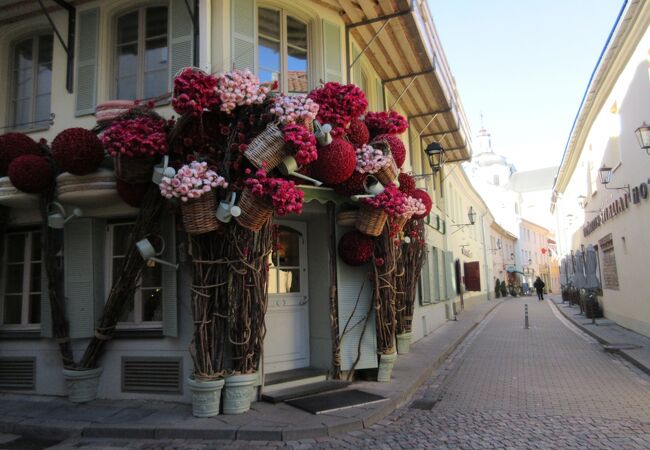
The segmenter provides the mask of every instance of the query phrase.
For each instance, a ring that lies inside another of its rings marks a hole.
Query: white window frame
[[[25,230],[7,232],[4,237],[4,253],[2,257],[2,282],[0,296],[2,300],[0,303],[0,328],[4,330],[40,330],[41,326],[39,317],[39,323],[29,323],[29,316],[30,296],[38,294],[40,298],[42,294],[43,285],[41,276],[41,291],[37,292],[30,291],[32,263],[41,263],[41,271],[45,270],[42,253],[40,260],[34,262],[31,258],[32,245],[34,233],[40,233],[41,230],[31,229]],[[22,307],[21,314],[21,324],[4,324],[5,293],[8,262],[7,240],[13,235],[19,234],[25,235],[25,241],[23,257]]]
[[[41,36],[51,36],[53,43],[53,49],[50,64],[54,67],[54,38],[53,33],[46,31],[41,31],[22,36],[11,43],[9,56],[10,60],[7,66],[9,69],[9,84],[11,91],[7,94],[9,124],[12,130],[27,132],[47,129],[50,127],[52,111],[52,81],[54,77],[54,73],[52,69],[52,78],[50,84],[50,111],[47,119],[43,119],[43,123],[35,123],[36,117],[36,101],[38,89],[38,74],[39,62],[38,58],[39,50],[39,41]],[[15,75],[15,53],[17,45],[27,40],[32,40],[32,54],[33,56],[32,79],[31,112],[29,122],[17,124],[15,100],[10,93],[17,91]]]
[[[145,87],[144,83],[145,67],[145,46],[147,40],[146,33],[146,10],[150,8],[161,7],[167,7],[167,52],[168,56],[167,61],[167,92],[171,91],[170,73],[171,67],[171,32],[172,28],[171,17],[171,10],[169,2],[164,3],[158,2],[157,3],[145,4],[138,6],[138,7],[120,11],[115,14],[111,26],[113,37],[111,41],[112,53],[112,67],[110,72],[111,80],[110,88],[111,98],[117,98],[118,90],[118,61],[119,57],[118,50],[118,19],[134,12],[138,12],[138,32],[137,43],[138,51],[136,75],[136,99],[145,100],[144,95]],[[162,36],[157,36],[149,39],[155,39]]]
[[[313,83],[314,75],[314,61],[313,57],[314,53],[312,43],[312,27],[309,20],[282,7],[265,4],[258,4],[256,10],[255,51],[256,57],[255,66],[259,75],[259,39],[260,35],[259,30],[259,9],[266,9],[273,10],[280,13],[280,79],[278,91],[293,95],[306,95],[310,90]],[[307,92],[303,93],[291,93],[288,89],[288,50],[287,27],[287,17],[289,16],[306,25],[307,47]],[[275,40],[275,38],[264,36],[266,39]]]
[[[114,258],[113,254],[114,232],[115,226],[134,225],[134,220],[125,220],[109,223],[106,227],[105,252],[105,302],[108,298],[113,284],[113,264]],[[137,282],[136,289],[134,293],[134,322],[118,322],[116,329],[162,329],[164,319],[160,321],[142,321],[143,304],[142,297],[142,288],[141,284],[142,278],[140,277]],[[153,289],[157,287],[147,287],[147,289]],[[161,299],[161,308],[163,308],[162,302],[165,301]],[[163,287],[163,282],[160,287],[162,292]],[[161,283],[163,274],[161,270]]]

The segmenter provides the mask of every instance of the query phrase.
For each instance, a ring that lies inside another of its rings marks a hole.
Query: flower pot
[[[153,157],[144,156],[140,157],[129,157],[119,153],[115,158],[115,165],[114,170],[117,178],[127,183],[133,184],[146,183],[151,181],[155,160]]]
[[[2,205],[10,208],[23,209],[38,208],[40,201],[40,194],[30,194],[20,191],[13,186],[8,176],[0,178],[0,205]]]
[[[390,219],[395,228],[397,232],[401,232],[408,221],[410,217],[404,216],[398,216]]]
[[[394,352],[390,354],[380,354],[379,369],[378,367],[377,382],[391,382],[391,376],[394,365],[397,358],[397,354],[398,353]]]
[[[378,171],[374,175],[377,180],[384,186],[388,185],[390,183],[395,182],[399,174],[399,169],[393,158],[390,158],[389,162]]]
[[[289,151],[285,147],[284,136],[282,132],[275,123],[270,123],[266,128],[251,141],[248,145],[244,155],[253,165],[259,169],[264,168],[267,172],[270,171],[279,165],[285,157],[289,155]]]
[[[96,207],[99,205],[105,206],[119,204],[121,201],[116,189],[116,178],[114,172],[108,169],[101,168],[90,174],[79,176],[65,172],[59,175],[56,180],[57,188],[57,198],[63,203],[76,206],[81,208]]]
[[[256,372],[249,374],[245,374],[231,375],[225,379],[223,410],[223,414],[241,414],[249,410],[250,408],[254,385],[258,377]]]
[[[383,209],[373,207],[366,205],[362,205],[356,220],[355,226],[358,231],[367,235],[375,237],[380,236],[387,220],[388,216]]]
[[[215,230],[220,226],[216,216],[217,205],[217,201],[215,192],[211,190],[197,198],[191,199],[185,202],[181,202],[181,210],[184,227],[187,233],[191,235],[197,235],[207,233]]]
[[[412,333],[410,332],[401,334],[397,334],[396,338],[397,344],[397,354],[408,354],[410,350],[410,345],[412,337]]]
[[[270,203],[259,197],[253,194],[247,189],[242,192],[239,204],[241,214],[237,217],[235,219],[239,225],[255,232],[260,230],[273,213],[273,209]]]
[[[193,416],[203,418],[211,417],[219,414],[219,410],[222,390],[224,385],[224,379],[212,380],[199,380],[190,378],[186,381],[192,394],[192,408]]]
[[[66,384],[69,400],[74,403],[82,403],[91,401],[96,399],[99,382],[103,369],[102,366],[94,369],[75,370],[67,369],[63,369],[63,374],[66,381]]]

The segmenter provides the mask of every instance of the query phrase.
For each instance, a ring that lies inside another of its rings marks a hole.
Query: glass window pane
[[[133,296],[125,303],[125,308],[120,317],[119,322],[134,322],[134,298]]]
[[[29,324],[37,324],[41,322],[41,308],[40,310],[41,302],[41,298],[40,294],[34,294],[30,295],[29,316]]]
[[[130,77],[119,78],[117,84],[117,98],[124,100],[135,100],[137,96],[136,95],[136,76],[128,76]]]
[[[279,244],[278,253],[280,266],[290,266],[295,267],[300,265],[300,257],[299,253],[300,237],[298,233],[290,229],[285,228],[280,230],[279,235]]]
[[[51,63],[45,63],[43,64],[39,64],[39,68],[37,76],[37,85],[36,94],[49,94],[51,91],[51,78],[52,76]]]
[[[290,46],[298,47],[306,51],[307,49],[307,25],[304,23],[294,18],[289,16],[287,19],[287,41]]]
[[[22,293],[23,289],[23,280],[24,264],[11,264],[7,266],[6,271],[5,292],[15,294]]]
[[[38,52],[38,64],[44,64],[52,62],[53,42],[53,35],[44,35],[39,37]]]
[[[271,81],[277,79],[280,68],[280,43],[260,37],[259,40],[259,67],[267,72],[276,73],[275,78],[272,77],[270,80],[263,80],[266,81]]]
[[[117,27],[118,31],[117,36],[118,34],[117,40],[118,44],[137,41],[138,35],[138,11],[134,11],[118,18],[118,22]]]
[[[4,299],[4,313],[3,324],[21,324],[22,306],[22,295],[6,295]]]
[[[167,7],[153,7],[146,10],[146,37],[160,36],[167,34]],[[186,11],[181,12],[186,14]]]
[[[159,287],[162,285],[161,272],[161,267],[158,263],[155,267],[145,267],[142,273],[142,279],[141,286],[146,288],[147,287]]]
[[[31,267],[31,273],[30,292],[36,293],[41,291],[41,263],[33,263]]]
[[[131,44],[118,47],[117,53],[118,57],[118,62],[117,60],[118,68],[117,73],[119,77],[123,77],[137,74],[137,59],[138,49],[137,44]]]
[[[37,232],[33,232],[31,236],[32,241],[31,246],[31,262],[40,261],[42,258],[41,241],[41,233]]]
[[[16,77],[14,85],[16,92],[16,98],[20,99],[24,99],[32,96],[33,92],[33,71],[30,67],[30,69],[22,69],[16,72]]]
[[[25,242],[25,234],[12,234],[8,235],[6,240],[7,250],[7,262],[23,262],[24,258]]]
[[[292,47],[288,47],[288,91],[292,93],[307,93],[309,84],[308,81],[307,70],[308,72],[307,52],[303,50],[299,50]]]
[[[22,41],[15,46],[14,61],[14,70],[24,70],[32,68],[33,48],[33,39],[31,38],[24,41]]]
[[[162,289],[156,289],[144,290],[143,288],[142,293],[142,315],[143,313],[142,322],[150,322],[152,321],[157,322],[162,321]]]
[[[167,38],[159,38],[146,41],[145,64],[145,71],[152,71],[164,69],[167,69],[168,59],[168,55]]]
[[[279,273],[278,287],[279,293],[293,293],[300,292],[300,276],[299,269],[292,269],[290,270],[280,270]]]
[[[126,247],[127,247],[133,225],[131,224],[126,224],[122,225],[115,225],[113,228],[113,256],[122,256],[126,254]]]
[[[24,99],[26,100],[21,100],[15,103],[14,122],[16,126],[28,124],[31,120],[31,99]]]
[[[144,98],[150,98],[159,96],[169,91],[168,86],[168,81],[169,79],[168,72],[166,69],[153,72],[149,72],[145,73],[144,79],[145,87],[144,94]]]
[[[49,118],[51,111],[51,98],[50,94],[41,95],[36,97],[36,109],[35,113],[34,120],[39,121],[45,120]]]
[[[274,10],[265,8],[259,8],[259,14],[258,18],[259,28],[259,34],[279,41],[280,39],[280,13],[278,10]]]

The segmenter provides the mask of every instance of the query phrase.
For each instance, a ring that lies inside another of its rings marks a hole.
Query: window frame
[[[38,58],[40,45],[39,41],[42,36],[49,36],[52,40],[53,45],[49,63],[52,67],[54,63],[54,35],[50,30],[42,29],[22,35],[12,41],[9,47],[9,54],[8,75],[10,92],[17,92],[17,88],[16,84],[17,80],[14,76],[16,71],[15,60],[15,54],[17,46],[21,43],[28,40],[32,40],[32,55],[36,55],[36,59],[35,64],[33,57],[32,78],[31,110],[29,122],[17,124],[17,111],[16,104],[19,99],[14,99],[11,94],[7,95],[8,130],[13,131],[28,132],[44,130],[50,127],[52,120],[52,86],[53,76],[51,77],[49,89],[50,101],[48,118],[36,123],[36,101],[38,89],[38,70],[40,64]]]
[[[134,322],[118,322],[115,330],[162,330],[164,322],[164,309],[163,304],[164,300],[161,293],[161,321],[142,321],[143,308],[142,289],[142,274],[137,282],[134,294]],[[113,252],[114,232],[115,227],[120,226],[129,225],[133,226],[136,220],[134,219],[123,219],[112,221],[106,224],[104,253],[105,261],[105,277],[104,281],[105,291],[105,303],[108,299],[113,283],[113,268],[114,256]],[[158,264],[161,271],[161,286],[159,287],[162,293],[164,284],[162,269]],[[154,289],[157,287],[148,287],[145,289]]]
[[[280,80],[278,88],[278,92],[283,92],[289,95],[307,95],[313,85],[314,73],[314,54],[311,21],[300,15],[281,6],[262,3],[256,5],[255,15],[255,63],[256,73],[259,77],[260,68],[259,47],[260,47],[259,40],[260,36],[259,29],[259,13],[260,9],[266,9],[280,12]],[[303,93],[290,92],[288,89],[288,53],[287,20],[288,16],[304,24],[306,28],[306,32],[307,44],[306,48],[307,54],[307,92]],[[271,39],[265,36],[266,39]]]
[[[137,58],[135,99],[144,100],[149,100],[144,97],[145,89],[144,74],[145,76],[145,54],[147,38],[146,33],[146,12],[148,8],[165,7],[167,10],[167,27],[166,31],[167,43],[167,87],[166,92],[171,92],[171,32],[172,28],[171,17],[171,8],[169,2],[154,2],[140,5],[134,8],[130,8],[118,11],[113,16],[111,24],[111,52],[112,68],[110,72],[111,81],[109,90],[111,98],[118,98],[118,72],[119,66],[118,62],[119,56],[118,49],[120,44],[118,42],[118,24],[120,18],[134,12],[138,12],[138,23],[137,44],[138,54]],[[162,36],[156,36],[148,39],[156,39]]]
[[[39,315],[39,323],[30,323],[29,318],[30,296],[38,294],[40,303],[43,292],[42,275],[44,260],[41,248],[41,258],[37,261],[32,260],[32,251],[33,237],[35,233],[40,234],[41,230],[38,228],[29,228],[12,230],[5,233],[4,236],[2,260],[2,283],[0,283],[0,329],[4,331],[12,331],[16,330],[27,331],[40,331],[42,319]],[[22,234],[26,236],[23,252],[23,276],[21,292],[22,297],[21,302],[21,324],[4,324],[5,301],[6,293],[5,294],[8,264],[7,240],[13,235],[17,235]],[[31,292],[32,270],[32,266],[35,262],[41,264],[41,289],[38,293]]]

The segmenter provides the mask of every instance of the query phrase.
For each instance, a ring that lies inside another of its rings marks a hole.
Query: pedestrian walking
[[[536,290],[538,298],[538,300],[544,300],[543,295],[543,290],[545,286],[545,284],[540,277],[537,277],[536,281],[534,282],[533,286]]]

